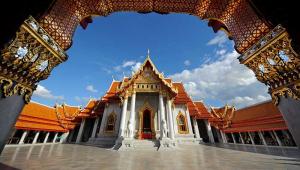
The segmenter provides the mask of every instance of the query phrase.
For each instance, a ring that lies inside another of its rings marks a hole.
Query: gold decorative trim
[[[211,107],[211,110],[210,114],[212,118],[209,118],[209,123],[212,123],[210,124],[218,129],[224,129],[230,127],[232,123],[232,120],[235,114],[235,108],[234,106],[230,106],[226,104],[224,107],[220,108],[215,108]]]
[[[117,91],[117,93],[121,94],[122,97],[128,89],[129,94],[131,95],[136,92],[162,92],[166,95],[168,91],[171,92],[172,96],[176,96],[178,92],[178,90],[170,83],[166,81],[163,74],[159,72],[153,63],[148,55],[147,59],[144,62],[140,67],[138,71],[136,71],[128,82],[123,81],[120,87]],[[146,67],[147,63],[149,63],[151,67]],[[146,72],[147,76],[142,74]],[[138,79],[141,77],[142,81]],[[151,88],[151,87],[155,87],[156,88]],[[165,88],[162,87],[164,86]]]
[[[81,110],[79,106],[78,109],[75,113],[71,115],[70,113],[66,112],[65,105],[67,104],[63,104],[61,105],[55,104],[55,106],[54,106],[57,119],[61,127],[63,127],[65,129],[71,129],[75,126],[77,122],[74,122],[74,121],[79,114]],[[59,106],[62,110],[62,112],[61,114],[58,110]]]
[[[30,17],[26,20],[25,20],[16,34],[16,38],[12,41],[1,51],[0,76],[2,80],[0,85],[3,89],[3,97],[11,96],[15,94],[24,95],[24,99],[26,103],[28,103],[33,92],[36,88],[38,82],[42,80],[47,79],[51,72],[54,67],[67,60],[67,56],[64,51],[51,37],[38,23],[33,17]]]
[[[298,86],[300,75],[300,58],[298,54],[294,51],[291,45],[291,40],[285,28],[280,25],[278,25],[269,33],[265,36],[256,44],[239,57],[241,63],[244,64],[254,72],[257,79],[269,87],[269,92],[271,95],[274,103],[278,106],[280,96],[288,97],[298,100],[300,99],[300,94]]]
[[[273,101],[273,103],[276,105],[278,105],[280,101],[280,97],[282,96],[285,97],[289,97],[296,100],[300,100],[300,83],[299,81],[289,86],[284,86],[270,91]]]
[[[32,95],[33,94],[33,90],[32,89],[25,86],[21,84],[14,84],[12,80],[0,76],[0,86],[3,92],[3,97],[8,97],[16,94],[25,96],[24,97],[24,99],[25,103],[29,103]]]
[[[189,130],[187,122],[187,118],[180,110],[176,118],[177,122],[178,132],[180,134],[188,134],[189,132]],[[180,117],[183,117],[184,119],[183,118],[184,122],[184,126],[186,130],[184,131],[180,129],[180,124],[179,120],[180,122]]]

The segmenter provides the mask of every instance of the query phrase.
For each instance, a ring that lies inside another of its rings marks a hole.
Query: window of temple
[[[186,118],[180,111],[178,115],[177,116],[177,117],[178,133],[181,134],[187,134],[188,132],[187,124],[186,119]]]
[[[107,120],[106,127],[105,131],[108,132],[113,132],[114,130],[115,124],[116,116],[114,112],[111,112],[108,117]]]

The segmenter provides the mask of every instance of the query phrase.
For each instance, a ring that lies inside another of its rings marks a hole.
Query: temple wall
[[[185,136],[189,135],[187,136],[193,135],[189,113],[187,108],[186,105],[182,104],[178,104],[177,106],[176,104],[173,110],[173,120],[174,126],[175,136]],[[187,125],[187,126],[189,133],[187,134],[179,134],[178,129],[177,121],[177,117],[180,112],[186,117]]]
[[[139,122],[140,116],[139,118],[139,113],[143,107],[146,102],[148,102],[150,106],[151,106],[154,111],[154,128],[156,131],[157,134],[158,128],[158,94],[152,93],[137,93],[135,109],[136,113],[135,121],[136,123],[135,129],[138,130],[139,128]]]
[[[104,136],[117,136],[118,134],[120,122],[121,110],[121,105],[120,107],[119,103],[109,103],[107,107],[105,109],[104,113],[105,113],[102,119],[104,119],[103,121],[103,125],[101,124],[100,134]],[[105,130],[107,122],[107,119],[108,117],[113,111],[116,115],[115,128],[113,133],[106,133]]]

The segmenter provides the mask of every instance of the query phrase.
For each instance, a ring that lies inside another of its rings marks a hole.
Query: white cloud
[[[88,85],[87,87],[86,85],[86,90],[90,92],[97,93],[99,91],[95,89],[93,85]]]
[[[257,81],[254,74],[251,70],[240,64],[237,58],[239,54],[235,51],[231,52],[226,52],[218,52],[220,56],[220,59],[216,61],[204,64],[203,64],[197,68],[190,70],[183,70],[182,72],[169,76],[175,81],[182,81],[188,93],[195,99],[205,99],[218,100],[224,103],[233,104],[239,108],[269,99],[270,99],[269,94],[267,94],[267,87],[263,84]]]
[[[184,63],[185,66],[188,66],[192,63],[188,60],[185,60]]]
[[[217,46],[222,47],[224,43],[226,43],[228,39],[227,35],[223,32],[221,31],[219,31],[216,36],[207,43],[207,45],[219,45]]]
[[[131,69],[134,73],[135,72],[140,68],[142,63],[140,62],[136,62],[132,67],[131,65]]]
[[[217,55],[221,55],[221,56],[225,54],[226,53],[226,49],[220,49],[222,50],[217,50],[216,53]]]
[[[35,90],[33,94],[34,96],[46,99],[55,100],[64,100],[64,96],[56,96],[52,94],[50,90],[49,90],[45,87],[41,85],[38,85],[36,90]]]
[[[133,66],[138,62],[134,61],[124,61],[122,64],[114,67],[112,68],[116,71],[120,71],[125,68],[132,66]]]
[[[122,67],[125,68],[133,65],[137,63],[134,61],[126,61],[125,63],[124,61]]]

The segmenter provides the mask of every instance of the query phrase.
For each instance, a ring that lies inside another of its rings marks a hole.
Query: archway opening
[[[152,135],[151,122],[152,121],[151,118],[151,112],[147,109],[145,110],[144,110],[143,114],[143,118],[142,123],[143,121],[142,128],[142,139],[152,139]]]

